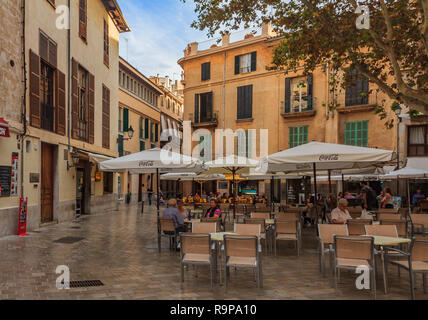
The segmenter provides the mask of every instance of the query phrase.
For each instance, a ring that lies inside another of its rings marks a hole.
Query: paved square
[[[0,239],[0,299],[165,299],[169,300],[218,299],[372,299],[370,291],[360,291],[355,288],[356,274],[343,272],[337,296],[331,286],[328,278],[323,278],[319,272],[314,228],[304,229],[304,248],[300,257],[296,257],[296,251],[292,245],[282,244],[277,257],[270,255],[263,255],[263,268],[264,288],[259,291],[252,270],[231,270],[230,286],[226,294],[223,286],[216,285],[211,290],[208,269],[201,266],[197,273],[191,267],[185,274],[185,282],[180,284],[179,254],[165,249],[159,254],[157,248],[156,225],[156,211],[152,208],[146,208],[143,216],[134,206],[126,210],[95,216],[86,216],[77,221],[42,228],[25,238],[9,237]],[[409,299],[410,295],[408,276],[403,270],[399,279],[396,268],[390,267],[390,291],[388,295],[384,295],[381,273],[378,274],[377,295],[378,299]],[[58,275],[54,272],[59,264],[70,267],[71,281],[100,280],[105,286],[58,290],[55,285]],[[418,276],[416,286],[416,298],[427,300],[428,295],[424,295],[422,289],[422,278]],[[64,237],[84,238],[77,242],[64,244],[55,241]],[[163,239],[163,247],[167,248],[167,239]]]

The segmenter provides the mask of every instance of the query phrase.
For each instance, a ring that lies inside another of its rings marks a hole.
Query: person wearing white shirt
[[[332,223],[335,224],[346,224],[347,221],[352,219],[351,215],[350,215],[348,210],[346,209],[348,205],[348,201],[345,199],[340,199],[338,203],[338,207],[334,209],[331,213]]]

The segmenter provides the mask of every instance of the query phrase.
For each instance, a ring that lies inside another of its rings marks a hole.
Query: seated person
[[[338,207],[334,209],[331,213],[332,223],[335,224],[346,224],[347,220],[352,220],[352,218],[348,210],[346,209],[348,205],[348,201],[345,199],[340,199],[338,203]]]
[[[413,197],[412,202],[413,205],[416,206],[418,205],[418,201],[421,200],[422,200],[426,198],[424,194],[423,194],[421,189],[418,189],[416,193]]]
[[[165,218],[171,218],[174,222],[175,230],[178,235],[181,232],[187,232],[187,228],[185,225],[184,220],[177,208],[177,201],[174,199],[170,199],[168,202],[168,208],[164,211],[163,216]]]
[[[184,204],[182,200],[178,200],[177,203],[177,208],[183,218],[183,219],[187,219],[189,216],[189,212],[188,210],[184,208]]]
[[[208,219],[216,219],[220,218],[222,214],[220,209],[215,199],[211,199],[210,202],[210,207],[207,211],[205,215],[205,218]]]

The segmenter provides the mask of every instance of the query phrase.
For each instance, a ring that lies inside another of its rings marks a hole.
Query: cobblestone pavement
[[[211,290],[208,269],[200,267],[197,275],[192,268],[186,272],[184,284],[180,283],[179,254],[168,250],[168,239],[163,240],[165,249],[159,254],[157,248],[156,227],[156,214],[153,208],[147,208],[142,216],[134,206],[126,210],[94,216],[86,216],[72,222],[41,228],[24,238],[10,237],[0,239],[0,299],[86,299],[163,299],[167,300],[198,299],[372,299],[370,291],[360,291],[355,288],[356,274],[343,272],[337,295],[331,286],[328,278],[324,278],[319,274],[316,250],[315,231],[311,229],[304,229],[304,250],[300,257],[296,257],[296,251],[292,245],[283,244],[280,248],[278,256],[263,255],[263,268],[264,288],[258,291],[252,270],[232,270],[229,289],[226,294],[223,286],[216,284]],[[386,296],[383,292],[383,286],[381,274],[377,282],[378,290],[378,299],[409,299],[408,275],[403,271],[399,279],[396,268],[390,268],[390,293]],[[69,290],[57,290],[55,269],[60,265],[65,265],[70,268],[71,280],[101,280],[105,286],[86,288],[73,288]],[[79,241],[71,244],[58,243],[54,241],[65,237],[84,238]],[[417,299],[428,299],[421,289],[422,281],[418,276],[416,295]]]

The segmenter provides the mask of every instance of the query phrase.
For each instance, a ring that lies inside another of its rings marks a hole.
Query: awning
[[[415,169],[426,170],[428,167],[428,158],[426,157],[409,157],[407,163],[407,167],[413,168]]]
[[[0,118],[0,137],[4,137],[9,138],[10,136],[9,129],[9,125],[7,121],[6,121],[2,118]]]
[[[88,153],[88,155],[91,161],[97,163],[101,163],[101,162],[114,159],[114,158],[98,154],[90,153]]]

